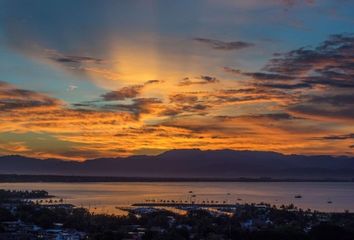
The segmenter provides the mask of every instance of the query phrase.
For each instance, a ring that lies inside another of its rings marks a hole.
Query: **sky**
[[[33,157],[81,160],[100,157],[126,156],[140,154],[154,155],[172,149],[221,149],[274,151],[286,154],[322,154],[354,156],[354,15],[354,0],[252,0],[243,1],[227,0],[94,0],[58,1],[0,0],[0,155],[16,154]]]

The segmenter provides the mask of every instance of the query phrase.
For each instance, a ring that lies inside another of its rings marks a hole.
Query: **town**
[[[121,216],[92,213],[86,209],[69,204],[51,200],[52,196],[45,191],[18,191],[0,190],[0,239],[44,239],[67,240],[96,239],[148,240],[169,239],[204,239],[208,240],[217,239],[242,239],[246,240],[269,239],[307,239],[312,240],[335,239],[354,239],[354,214],[349,212],[337,213],[324,213],[315,211],[299,209],[292,205],[277,207],[265,203],[255,204],[244,204],[230,205],[219,203],[214,206],[210,204],[203,206],[199,204],[173,203],[174,212],[168,206],[160,207],[153,203],[135,204],[130,208],[124,210],[128,212],[126,216]]]

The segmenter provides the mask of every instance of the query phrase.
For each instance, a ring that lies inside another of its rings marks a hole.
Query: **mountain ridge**
[[[240,151],[227,149],[217,150],[179,149],[175,150],[170,150],[155,156],[143,155],[134,155],[126,157],[104,158],[88,159],[84,161],[80,162],[70,160],[52,159],[40,159],[16,155],[0,156],[0,174],[38,174],[42,175],[47,174],[97,176],[146,177],[263,177],[295,177],[299,178],[306,177],[311,177],[315,178],[322,177],[350,178],[354,177],[354,157],[342,156],[320,155],[304,155],[292,154],[288,155],[270,151],[256,151],[244,150]]]

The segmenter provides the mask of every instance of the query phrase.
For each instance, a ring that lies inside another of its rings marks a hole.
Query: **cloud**
[[[314,49],[306,48],[302,48],[285,53],[279,54],[281,53],[275,54],[275,58],[270,60],[263,69],[263,72],[243,72],[229,68],[224,68],[225,71],[240,74],[251,77],[257,81],[270,82],[277,81],[290,82],[298,84],[321,85],[332,87],[344,87],[342,88],[354,87],[354,69],[353,71],[354,61],[353,57],[354,51],[354,34],[343,34],[341,35],[333,35],[327,40]]]
[[[347,81],[351,82],[353,81],[350,77],[353,73],[352,67],[354,61],[352,57],[354,52],[354,34],[342,34],[340,35],[333,35],[317,47],[313,49],[299,48],[301,49],[294,50],[284,54],[278,54],[268,63],[264,69],[266,71],[284,75],[300,77],[300,80],[307,81],[306,77],[302,79],[303,74],[308,74],[307,76],[329,77],[334,81]]]
[[[179,94],[173,94],[169,96],[169,104],[167,104],[163,110],[159,113],[162,116],[174,116],[182,114],[187,114],[201,112],[205,112],[203,111],[210,107],[207,105],[198,98],[198,96],[189,94],[177,93]]]
[[[203,133],[206,135],[212,136],[212,138],[225,139],[242,139],[247,142],[258,142],[257,139],[272,139],[272,141],[278,138],[284,139],[290,133],[297,133],[300,139],[301,135],[310,133],[308,129],[302,131],[301,123],[302,119],[293,116],[286,113],[278,112],[280,113],[257,114],[253,114],[233,116],[221,115],[216,116],[196,115],[192,117],[178,117],[170,119],[161,124],[165,126],[170,126],[186,129],[195,133]],[[313,130],[311,131],[319,131],[319,129]],[[232,144],[230,141],[228,144]]]
[[[124,22],[108,21],[106,11],[135,7],[126,4],[109,9],[97,8],[101,14],[97,15],[90,6],[86,17],[100,21],[93,26],[84,18],[80,24],[72,24],[72,19],[53,18],[54,22],[47,23],[41,19],[42,5],[31,5],[33,14],[18,22],[18,16],[25,16],[26,9],[13,6],[13,17],[7,19],[5,34],[6,41],[15,45],[20,41],[22,46],[16,50],[38,61],[30,64],[40,67],[43,63],[55,68],[53,81],[60,79],[73,79],[71,73],[79,73],[82,78],[91,80],[105,91],[87,100],[87,95],[79,96],[56,92],[56,96],[62,95],[68,100],[76,99],[84,101],[71,105],[44,93],[14,87],[0,98],[0,130],[18,132],[42,132],[72,144],[74,149],[59,153],[66,156],[102,155],[111,156],[135,152],[140,148],[167,149],[171,148],[198,147],[206,149],[221,148],[277,150],[287,153],[313,153],[318,152],[341,153],[343,149],[340,141],[329,143],[320,140],[314,144],[307,138],[336,135],[351,131],[353,90],[353,36],[346,34],[335,35],[317,46],[294,49],[288,52],[276,54],[261,69],[252,69],[275,47],[286,48],[286,44],[281,46],[273,40],[262,41],[267,47],[261,51],[251,51],[258,42],[249,42],[248,38],[223,41],[205,38],[196,38],[186,42],[168,33],[162,37],[154,31],[150,31],[154,21],[143,21],[147,25],[142,28],[140,20],[155,20],[142,7],[140,12],[148,14],[134,23],[133,29],[124,27]],[[219,33],[223,34],[237,22],[244,29],[249,25],[254,25],[254,15],[266,9],[276,14],[266,21],[291,20],[276,16],[284,5],[296,7],[307,0],[280,1],[252,1],[228,1],[226,8],[221,2],[208,4],[209,9],[197,18],[212,27],[223,26]],[[87,94],[100,90],[90,84],[84,83]],[[252,15],[240,16],[244,9],[252,10]],[[48,4],[49,13],[62,13]],[[51,74],[49,66],[42,66],[45,72],[40,74]],[[252,52],[246,56],[239,55],[242,49]],[[229,8],[226,15],[218,14]],[[175,16],[167,21],[175,23]],[[0,82],[1,90],[7,85]],[[8,30],[18,34],[8,35]],[[30,49],[33,43],[39,47]],[[210,18],[211,11],[217,14]],[[83,7],[76,4],[73,9]],[[268,30],[264,34],[273,35]],[[70,81],[62,84],[67,87]],[[78,25],[83,31],[77,31]],[[149,32],[140,32],[144,28]],[[50,48],[58,51],[44,50]],[[198,48],[190,48],[191,44]]]
[[[179,94],[174,94],[169,97],[170,102],[172,103],[183,104],[187,103],[188,104],[192,104],[197,102],[198,101],[198,97],[193,95]]]
[[[282,93],[281,91],[277,90],[271,90],[253,86],[251,87],[246,87],[235,89],[224,89],[220,90],[221,93],[226,94],[255,94],[253,95],[260,94],[269,94],[271,93],[275,95],[281,95]]]
[[[263,83],[265,84],[260,84],[257,86],[267,87],[265,88],[280,89],[286,90],[299,89],[308,88],[312,88],[312,85],[307,83],[288,84],[275,83]]]
[[[276,73],[258,72],[242,72],[241,70],[232,68],[230,67],[223,67],[223,70],[228,73],[230,73],[236,75],[240,75],[251,77],[256,80],[291,80],[295,78],[294,76],[284,75]]]
[[[224,42],[224,41],[217,40],[205,38],[194,38],[194,40],[198,42],[206,45],[214,49],[219,50],[238,50],[251,47],[255,45],[252,43],[241,41]]]
[[[265,89],[259,88],[243,88],[235,89],[218,89],[207,91],[186,92],[180,93],[170,94],[168,98],[169,100],[169,104],[164,104],[160,107],[166,108],[159,114],[165,116],[188,115],[186,116],[199,115],[212,115],[215,111],[219,111],[224,108],[244,105],[261,104],[275,102],[287,102],[295,100],[282,93],[278,90]]]
[[[87,152],[82,151],[80,156],[72,155],[73,159],[86,157],[90,153],[89,149],[93,151],[101,151],[101,154],[115,156],[116,152],[114,147],[110,143],[109,138],[118,132],[124,127],[136,125],[139,125],[135,114],[128,112],[119,112],[101,108],[89,109],[72,108],[60,100],[39,92],[19,88],[4,82],[0,82],[0,133],[8,132],[13,133],[26,133],[30,132],[37,133],[45,133],[54,137],[64,142],[69,142],[74,148],[80,146],[85,145]],[[3,144],[0,140],[0,148],[6,148],[9,154],[11,150],[34,156],[49,156],[50,153],[55,154],[50,149],[46,149],[47,154],[26,149],[25,146],[17,144],[9,145]],[[144,106],[148,104],[142,100],[138,100],[140,107],[140,111],[144,111]],[[67,158],[63,151],[56,156],[61,156]]]
[[[314,104],[328,104],[337,107],[347,106],[351,105],[354,109],[354,95],[346,95],[342,94],[344,95],[337,95],[319,96],[315,96],[313,97],[308,101]]]
[[[217,89],[210,91],[204,91],[190,92],[178,93],[169,95],[169,104],[166,106],[168,115],[173,115],[194,112],[200,114],[213,113],[213,110],[217,110],[229,106],[238,106],[244,104],[257,104],[273,102],[291,102],[296,100],[290,97],[278,90],[271,89],[250,87],[251,88],[225,89]]]
[[[287,7],[291,7],[295,6],[295,5],[300,3],[304,3],[308,5],[312,5],[316,3],[316,0],[280,0],[280,2],[281,2],[287,6]]]
[[[205,76],[203,75],[195,78],[196,80],[194,81],[187,77],[181,80],[179,83],[180,86],[199,85],[210,84],[214,83],[218,83],[220,81],[217,78],[209,76]]]
[[[270,114],[254,115],[248,117],[253,118],[263,118],[275,120],[289,120],[296,119],[295,117],[287,113],[268,113]]]
[[[0,141],[0,150],[2,150],[2,152],[6,152],[14,154],[22,154],[30,152],[31,149],[23,142],[19,142],[13,141],[9,143],[8,142]]]
[[[162,80],[158,80],[154,79],[156,80],[149,80],[144,83],[144,85],[154,84],[159,83],[163,83],[163,81]]]
[[[265,80],[263,81],[272,80],[277,80],[275,81],[284,80],[292,80],[296,78],[294,76],[278,74],[276,73],[269,73],[259,72],[249,73],[245,72],[247,73],[242,73],[242,75],[249,76],[257,80],[261,80],[259,81]]]
[[[134,98],[140,95],[144,87],[148,86],[149,85],[160,83],[162,83],[162,81],[160,80],[148,80],[143,84],[139,85],[127,86],[115,91],[111,91],[106,93],[100,96],[102,97],[104,101],[119,101]]]
[[[87,63],[100,64],[104,62],[104,60],[103,59],[87,56],[83,56],[65,55],[61,54],[61,53],[50,51],[49,57],[50,59],[59,63],[68,64],[80,64]]]
[[[162,102],[160,99],[156,98],[134,98],[136,99],[132,99],[132,103],[130,104],[106,104],[101,108],[105,109],[123,111],[130,112],[137,115],[143,114],[147,114],[153,112],[156,106],[159,106]]]
[[[134,98],[127,100],[131,103],[93,102],[98,105],[92,107],[90,103],[79,105],[73,108],[64,104],[48,108],[44,106],[40,108],[32,107],[30,111],[13,111],[9,109],[0,112],[0,132],[26,133],[31,132],[40,132],[54,137],[60,141],[70,144],[70,148],[46,152],[15,146],[14,150],[27,155],[45,157],[56,157],[80,159],[87,157],[118,156],[126,156],[142,148],[170,149],[176,147],[191,148],[199,146],[204,149],[217,149],[224,148],[270,150],[286,152],[296,152],[300,150],[304,152],[323,152],[323,143],[315,146],[309,144],[309,137],[324,135],[325,131],[315,122],[311,125],[311,121],[280,111],[268,111],[264,107],[256,112],[233,111],[232,114],[241,114],[236,116],[218,115],[218,113],[230,113],[230,111],[223,112],[219,110],[230,104],[253,103],[264,102],[266,99],[254,100],[258,97],[272,98],[265,89],[247,88],[189,92],[170,94],[166,103],[157,98]],[[347,143],[343,148],[337,144],[336,149],[326,144],[326,152],[337,152],[349,147]],[[8,89],[19,89],[13,86],[0,82],[0,87]],[[42,93],[32,92],[29,96],[43,95]],[[91,109],[85,109],[87,105]]]
[[[291,113],[297,115],[324,121],[334,122],[338,122],[345,121],[352,122],[354,119],[354,114],[352,110],[353,109],[352,107],[336,108],[331,108],[327,109],[321,106],[322,105],[302,104],[297,104],[299,105],[289,106],[287,110]]]
[[[116,91],[112,91],[104,94],[100,96],[106,101],[110,101],[123,100],[137,97],[140,93],[143,87],[143,85],[136,85],[134,86],[124,87]]]
[[[336,35],[332,35],[316,47],[301,48],[284,53],[277,53],[268,62],[262,70],[258,72],[244,72],[230,68],[224,68],[225,72],[248,77],[252,80],[249,84],[250,88],[262,89],[264,92],[278,90],[278,92],[273,92],[272,95],[280,94],[284,100],[285,95],[291,100],[285,106],[283,103],[284,111],[301,116],[312,117],[313,119],[325,121],[347,121],[354,118],[351,110],[354,106],[354,69],[354,34],[340,34]]]
[[[59,100],[48,96],[44,94],[28,90],[16,88],[16,87],[11,85],[4,82],[0,82],[0,111],[10,111],[31,110],[35,109],[38,110],[43,109],[45,110],[51,108],[56,108],[60,107],[63,103]]]
[[[350,133],[346,134],[334,134],[316,137],[312,138],[312,140],[315,140],[321,142],[326,142],[331,144],[335,146],[341,145],[346,146],[351,149],[354,148],[354,144],[353,146],[354,140],[354,133]]]
[[[241,74],[241,70],[232,68],[230,67],[223,67],[223,69],[225,72],[238,75]]]
[[[351,134],[337,135],[331,135],[322,137],[322,139],[329,140],[341,140],[354,139],[354,133],[349,133]]]
[[[37,46],[33,49],[32,49],[30,54],[36,57],[49,59],[52,62],[57,64],[62,67],[66,70],[76,73],[90,73],[94,74],[95,70],[100,71],[104,71],[104,67],[109,63],[104,59],[86,55],[74,55],[66,54],[57,50],[44,48],[44,47]]]

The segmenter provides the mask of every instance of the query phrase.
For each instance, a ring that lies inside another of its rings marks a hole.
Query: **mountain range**
[[[43,175],[47,174],[60,175],[87,176],[108,176],[131,177],[172,177],[178,178],[182,177],[191,178],[197,177],[210,178],[266,177],[281,178],[354,178],[354,157],[342,156],[318,155],[286,155],[274,152],[254,151],[216,150],[181,149],[179,150],[171,150],[155,156],[137,155],[126,157],[92,159],[80,162],[76,161],[69,161],[57,159],[38,159],[15,155],[4,156],[0,157],[0,174],[26,174]]]

